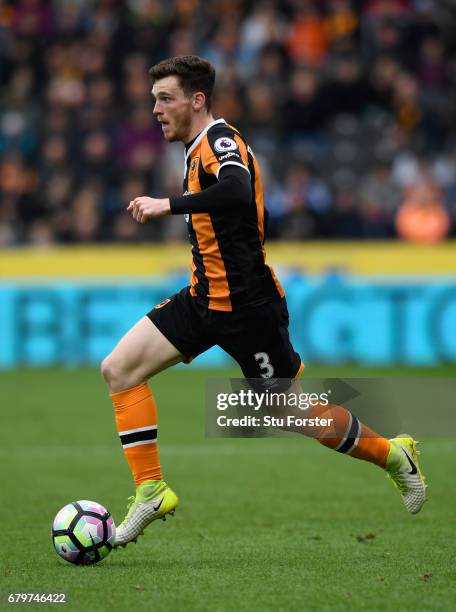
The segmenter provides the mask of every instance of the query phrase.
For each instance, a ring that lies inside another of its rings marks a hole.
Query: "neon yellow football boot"
[[[166,515],[173,515],[178,504],[178,497],[168,486],[164,481],[159,481],[149,480],[141,484],[136,490],[136,496],[129,497],[128,511],[126,516],[121,524],[117,527],[116,532],[115,547],[124,547],[131,542],[136,542],[139,535],[143,535],[144,529],[152,522],[158,519],[166,520]]]
[[[415,514],[420,511],[426,499],[426,488],[425,479],[420,470],[418,458],[417,442],[410,436],[406,434],[402,434],[390,440],[391,449],[387,459],[386,468],[389,477],[400,491],[405,507],[410,513]]]

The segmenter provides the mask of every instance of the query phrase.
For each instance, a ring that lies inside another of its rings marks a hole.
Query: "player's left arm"
[[[130,202],[126,210],[131,213],[133,219],[143,224],[153,218],[157,218],[171,214],[169,198],[152,198],[148,196],[139,196]]]
[[[235,165],[227,165],[218,173],[218,182],[201,192],[178,197],[159,199],[143,196],[138,197],[131,201],[127,209],[138,222],[145,223],[150,219],[172,214],[199,213],[212,212],[233,209],[247,204],[251,201],[252,193],[250,175]]]
[[[193,193],[171,199],[171,214],[198,213],[219,212],[248,206],[252,198],[252,188],[250,171],[248,165],[248,151],[244,142],[231,126],[218,124],[208,131],[206,137],[202,140],[200,152],[200,162],[203,172],[216,178],[217,182],[197,193]]]
[[[227,165],[220,169],[218,176],[218,182],[200,192],[178,197],[174,197],[170,199],[171,214],[199,213],[216,212],[227,210],[231,210],[245,206],[251,201],[252,193],[251,183],[249,174],[235,165]]]

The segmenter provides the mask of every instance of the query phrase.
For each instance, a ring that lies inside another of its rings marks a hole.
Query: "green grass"
[[[102,381],[96,371],[19,371],[0,375],[1,403],[1,547],[1,592],[67,592],[70,610],[220,611],[369,610],[448,610],[456,608],[454,550],[456,440],[429,440],[423,446],[422,464],[429,481],[430,501],[419,516],[409,516],[403,508],[398,494],[377,467],[330,452],[310,440],[294,438],[244,440],[204,438],[204,380],[210,373],[176,369],[158,376],[153,385],[159,406],[161,455],[166,477],[182,500],[175,518],[153,524],[137,544],[112,553],[100,566],[76,567],[61,560],[51,548],[50,526],[57,509],[73,499],[94,499],[107,506],[119,522],[124,516],[126,497],[133,492],[130,477],[115,431],[112,409]],[[312,368],[312,376],[363,376],[365,370]],[[453,367],[436,372],[447,376],[456,375]],[[376,370],[368,374],[389,375],[390,371]]]

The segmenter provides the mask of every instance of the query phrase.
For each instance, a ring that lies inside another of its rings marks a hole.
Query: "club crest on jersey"
[[[227,137],[222,137],[218,139],[214,142],[214,147],[217,152],[221,152],[232,151],[238,148],[238,146],[236,142],[232,139]]]
[[[189,178],[193,178],[197,170],[199,159],[199,157],[195,157],[192,161],[190,166],[189,173]]]

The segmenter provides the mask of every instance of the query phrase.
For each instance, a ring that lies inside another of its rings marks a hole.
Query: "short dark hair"
[[[209,113],[211,107],[212,97],[215,81],[215,68],[207,61],[195,55],[186,55],[184,56],[178,56],[166,59],[153,66],[149,71],[153,83],[168,76],[174,76],[178,77],[179,82],[186,95],[190,95],[199,91],[203,92],[206,97],[206,108]]]

